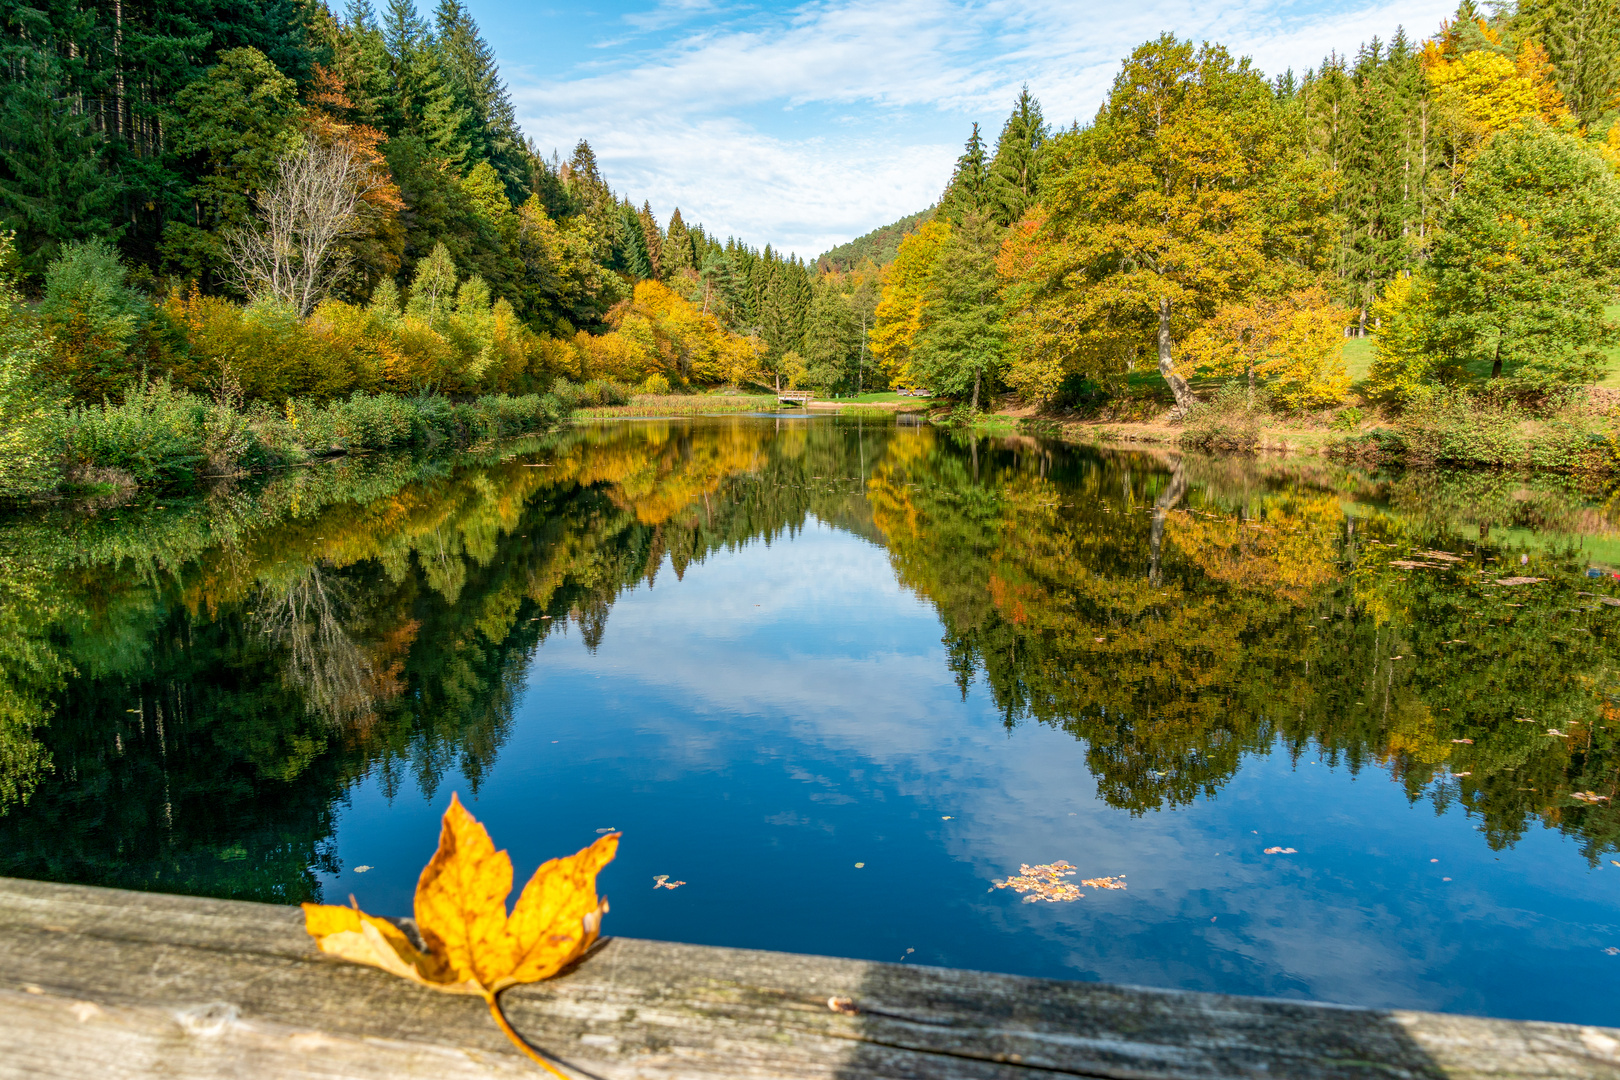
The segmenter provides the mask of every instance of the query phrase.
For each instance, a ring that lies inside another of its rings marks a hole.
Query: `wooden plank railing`
[[[810,391],[780,391],[777,395],[779,403],[784,404],[808,406],[814,399],[814,393]]]
[[[502,1002],[515,1028],[578,1075],[602,1080],[769,1077],[1052,1078],[1399,1078],[1620,1077],[1620,1030],[1170,991],[613,938],[562,977],[506,991]],[[543,1075],[505,1040],[478,999],[440,994],[316,952],[297,908],[0,879],[0,1077],[117,1078],[534,1078]]]

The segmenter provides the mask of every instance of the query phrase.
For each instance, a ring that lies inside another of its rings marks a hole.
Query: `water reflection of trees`
[[[1074,451],[1018,440],[961,440],[918,429],[823,423],[788,427],[729,422],[582,426],[537,447],[546,469],[512,451],[460,462],[360,461],[154,511],[13,522],[0,535],[0,803],[28,803],[0,817],[0,873],[283,900],[308,898],[329,855],[332,803],[365,775],[432,793],[454,769],[476,787],[500,753],[531,656],[546,636],[577,631],[593,649],[607,633],[616,596],[668,564],[677,576],[716,550],[801,529],[812,516],[887,545],[898,579],[937,607],[961,692],[990,694],[1009,726],[1034,720],[1075,734],[1106,801],[1137,813],[1214,796],[1250,755],[1284,750],[1387,771],[1415,798],[1461,802],[1481,816],[1492,844],[1510,843],[1536,819],[1579,836],[1592,855],[1617,840],[1613,804],[1575,801],[1576,791],[1615,795],[1613,611],[1574,597],[1584,559],[1546,539],[1547,527],[1608,528],[1607,510],[1582,491],[1433,476],[1388,479],[1336,472],[1318,464],[1275,466]],[[1546,584],[1503,595],[1479,571],[1516,556],[1524,543]],[[1436,546],[1470,553],[1467,564],[1432,572],[1391,567],[1396,554]]]
[[[875,473],[871,494],[899,576],[939,607],[959,682],[981,676],[1010,725],[1027,718],[1067,729],[1083,740],[1103,798],[1137,813],[1213,795],[1247,756],[1283,747],[1361,768],[1386,767],[1414,799],[1457,800],[1481,815],[1491,844],[1511,843],[1535,819],[1579,836],[1591,858],[1617,840],[1612,801],[1578,801],[1576,792],[1618,797],[1612,729],[1616,666],[1615,610],[1582,598],[1586,558],[1541,535],[1524,551],[1544,585],[1498,588],[1494,566],[1516,564],[1522,547],[1478,542],[1479,514],[1512,524],[1604,521],[1579,492],[1512,481],[1491,505],[1474,477],[1459,478],[1472,501],[1444,499],[1445,478],[1431,474],[1386,480],[1320,471],[1236,472],[1231,462],[1154,463],[1139,456],[1078,456],[1058,467],[1023,447],[978,452],[981,492],[963,491],[963,454],[946,446],[891,457]],[[1408,552],[1434,547],[1468,553],[1463,563],[1413,571],[1390,565]]]

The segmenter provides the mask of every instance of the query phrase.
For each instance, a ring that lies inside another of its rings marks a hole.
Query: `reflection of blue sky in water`
[[[914,947],[913,962],[1051,976],[1588,1022],[1613,1023],[1612,988],[1620,960],[1601,951],[1620,942],[1620,867],[1589,870],[1574,841],[1534,826],[1514,848],[1494,854],[1459,807],[1438,816],[1429,802],[1410,805],[1385,771],[1370,765],[1357,776],[1282,753],[1248,758],[1215,799],[1138,817],[1098,802],[1081,741],[1031,722],[1008,732],[981,684],[963,702],[949,670],[934,609],[898,585],[881,547],[814,523],[797,537],[716,553],[677,580],[671,568],[615,600],[600,649],[588,654],[575,628],[537,651],[510,739],[476,799],[466,800],[526,876],[542,858],[575,850],[610,825],[626,833],[619,860],[603,873],[611,934],[892,960]],[[328,897],[355,894],[369,911],[405,911],[450,791],[467,785],[453,773],[427,805],[408,787],[388,807],[373,780],[354,789],[336,834],[343,866],[376,868],[326,879]],[[1091,891],[1073,904],[1025,904],[989,883],[1026,862],[1072,861],[1082,877],[1127,873],[1128,892]],[[688,881],[679,891],[652,890],[655,874]],[[1262,855],[1272,845],[1297,847],[1298,855]]]

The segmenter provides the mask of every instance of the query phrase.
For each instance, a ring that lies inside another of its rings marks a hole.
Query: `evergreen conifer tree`
[[[1021,91],[1012,113],[1004,124],[990,168],[990,201],[996,221],[1003,226],[1009,226],[1021,218],[1039,199],[1044,154],[1048,131],[1038,103],[1030,93],[1026,83]]]
[[[663,276],[663,237],[659,226],[650,208],[650,202],[645,202],[638,216],[638,222],[642,235],[646,255],[650,268],[650,277],[660,280]]]
[[[1620,87],[1620,0],[1521,0],[1512,21],[1515,30],[1522,36],[1535,37],[1545,47],[1554,70],[1555,81],[1568,107],[1582,125],[1592,126],[1614,107],[1616,90]]]
[[[471,151],[470,138],[471,117],[457,99],[428,25],[417,13],[413,0],[389,0],[383,19],[383,38],[390,60],[397,103],[397,128],[389,131],[390,137],[405,133],[417,135],[435,156],[458,168],[466,162]]]
[[[910,375],[938,394],[968,401],[971,409],[977,411],[982,397],[992,391],[1001,371],[1005,339],[995,262],[999,231],[987,213],[966,213],[945,240],[929,278],[921,322],[908,366]]]
[[[956,222],[969,213],[981,213],[991,206],[992,196],[989,162],[978,123],[975,122],[963,153],[958,159],[950,181],[940,202],[940,212],[948,220]]]
[[[695,264],[692,238],[678,207],[672,212],[663,249],[663,270],[665,279],[673,278],[683,270],[694,268]]]
[[[0,219],[5,229],[15,232],[23,272],[37,277],[63,244],[81,239],[119,234],[123,226],[114,227],[111,218],[120,184],[102,168],[103,141],[90,131],[90,116],[75,108],[57,59],[43,50],[14,45],[3,59],[11,76],[0,88]]]

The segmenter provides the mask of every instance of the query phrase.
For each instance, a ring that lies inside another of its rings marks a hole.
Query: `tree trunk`
[[[976,370],[970,410],[975,413],[978,412],[982,370]]]
[[[1502,369],[1502,360],[1500,354],[1500,346],[1501,342],[1499,337],[1496,343],[1495,347],[1491,377],[1493,379],[1500,377]]]
[[[1365,338],[1366,334],[1367,312],[1367,308],[1364,303],[1360,309],[1358,325],[1358,338]]]
[[[1162,296],[1159,305],[1158,358],[1159,371],[1171,388],[1178,409],[1185,410],[1195,403],[1195,399],[1186,380],[1175,371],[1172,356],[1172,340],[1170,326],[1170,300],[1168,296]]]
[[[1160,559],[1164,529],[1168,512],[1177,506],[1185,494],[1187,485],[1184,462],[1179,458],[1174,468],[1170,483],[1156,500],[1150,532],[1150,557],[1149,580],[1151,586],[1157,588],[1161,582]]]

